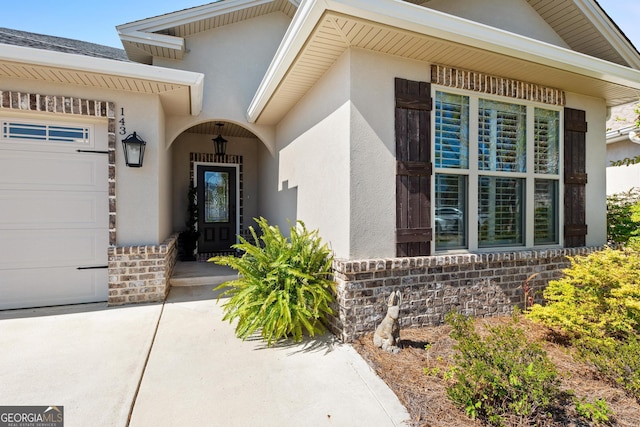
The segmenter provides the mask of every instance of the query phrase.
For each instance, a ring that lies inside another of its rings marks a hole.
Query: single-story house
[[[606,176],[607,180],[607,195],[631,191],[634,188],[640,188],[640,164],[613,166],[611,163],[640,156],[640,131],[636,123],[639,117],[638,110],[639,101],[612,107],[606,124],[607,160]]]
[[[566,256],[588,252],[606,242],[606,109],[637,100],[640,95],[640,54],[595,0],[225,0],[117,26],[128,60],[40,50],[40,46],[0,45],[2,135],[0,148],[0,309],[108,300],[110,304],[163,300],[176,258],[178,234],[188,220],[190,186],[196,187],[200,256],[227,251],[259,215],[287,230],[289,220],[303,220],[309,229],[317,229],[334,251],[338,300],[331,328],[346,340],[372,328],[384,315],[386,295],[397,288],[403,292],[402,325],[440,322],[444,313],[454,308],[476,316],[506,312],[523,299],[522,284],[534,273],[533,285],[542,286],[566,264]],[[142,167],[126,166],[122,139],[146,141]]]

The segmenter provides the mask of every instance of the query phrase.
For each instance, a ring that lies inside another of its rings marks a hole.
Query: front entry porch
[[[214,287],[226,282],[237,278],[237,272],[231,268],[226,266],[222,266],[209,262],[200,262],[188,261],[190,262],[177,261],[174,268],[173,273],[169,281],[170,286],[180,287],[187,286],[198,286],[205,285]]]

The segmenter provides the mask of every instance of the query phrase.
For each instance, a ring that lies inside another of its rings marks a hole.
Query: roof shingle
[[[71,39],[16,30],[5,28],[0,28],[0,43],[52,51],[82,55],[87,56],[129,62],[124,50],[102,45]]]

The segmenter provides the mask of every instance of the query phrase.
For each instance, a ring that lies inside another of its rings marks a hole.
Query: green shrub
[[[631,239],[638,236],[640,228],[640,218],[638,214],[640,213],[640,188],[634,188],[628,191],[611,195],[607,197],[607,215],[608,241],[615,243],[627,243]]]
[[[640,400],[640,252],[630,247],[617,250],[608,248],[585,257],[576,257],[571,259],[571,267],[564,271],[565,276],[559,280],[551,281],[544,292],[545,306],[535,304],[526,315],[530,318],[539,321],[569,337],[578,351],[579,357],[597,367],[601,374],[612,382],[618,384]]]
[[[559,396],[559,384],[555,367],[538,344],[529,341],[522,330],[514,324],[489,328],[487,337],[483,338],[476,332],[473,320],[460,315],[450,313],[446,320],[453,328],[451,335],[457,342],[456,346],[455,365],[453,369],[453,384],[447,387],[447,396],[466,411],[471,418],[481,418],[494,425],[504,425],[506,419],[516,419],[518,424],[527,425],[546,413],[545,409]]]
[[[527,314],[529,318],[540,321],[550,327],[561,330],[573,338],[582,338],[610,340],[625,339],[632,333],[640,333],[640,252],[629,248],[617,250],[606,248],[602,251],[595,252],[585,257],[570,257],[571,266],[564,270],[564,277],[558,280],[551,281],[543,293],[546,305],[534,304]]]
[[[579,415],[588,420],[594,425],[600,425],[609,421],[609,416],[611,413],[605,399],[597,399],[592,403],[583,398],[583,399],[575,402],[576,411]]]
[[[220,296],[231,296],[224,304],[224,320],[239,320],[235,330],[238,337],[245,339],[258,330],[269,346],[281,338],[290,337],[299,342],[305,330],[312,336],[324,331],[323,318],[333,312],[330,306],[334,299],[334,283],[332,279],[332,255],[326,244],[322,243],[317,231],[308,231],[302,221],[298,221],[297,226],[290,226],[290,238],[284,237],[278,227],[270,226],[264,218],[256,219],[261,232],[260,238],[250,226],[254,244],[241,237],[240,242],[233,247],[244,253],[241,257],[227,256],[213,258],[209,261],[234,268],[239,274],[239,279],[221,284],[215,290],[225,290]]]
[[[613,383],[619,385],[633,396],[640,402],[640,340],[637,336],[631,335],[627,340],[608,343],[601,340],[582,340],[576,343],[581,358],[589,362],[593,363],[603,376]]]

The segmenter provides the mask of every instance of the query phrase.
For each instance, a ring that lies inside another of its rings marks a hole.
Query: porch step
[[[178,261],[174,268],[173,274],[169,281],[171,286],[200,286],[205,285],[216,286],[223,283],[237,278],[237,272],[229,267],[217,265],[213,263],[193,261],[194,262],[184,262]]]

